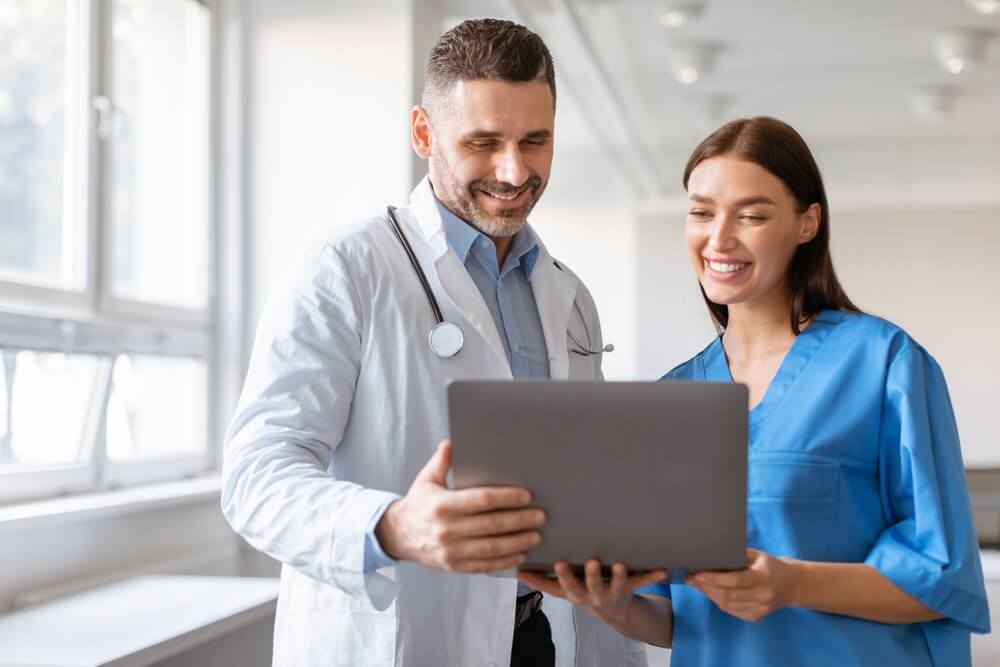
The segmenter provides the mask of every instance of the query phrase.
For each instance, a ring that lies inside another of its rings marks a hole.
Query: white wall
[[[415,100],[414,47],[428,48],[415,30],[413,16],[419,16],[421,24],[434,22],[434,11],[413,0],[346,0],[335,2],[317,0],[253,0],[251,7],[251,136],[253,155],[251,206],[254,237],[254,322],[272,282],[298,257],[308,240],[384,208],[389,203],[405,203],[415,178],[409,139],[409,110]]]

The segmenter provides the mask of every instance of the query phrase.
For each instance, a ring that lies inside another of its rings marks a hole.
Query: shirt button
[[[521,346],[517,344],[514,344],[512,347],[513,352],[518,353],[521,351]]]
[[[490,242],[487,238],[483,237],[482,237],[479,242],[480,246],[484,248],[488,248],[490,246]]]

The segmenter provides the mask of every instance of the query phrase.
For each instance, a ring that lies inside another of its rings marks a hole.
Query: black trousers
[[[550,624],[540,608],[530,618],[515,629],[513,639],[511,667],[555,667],[555,649],[552,641]]]

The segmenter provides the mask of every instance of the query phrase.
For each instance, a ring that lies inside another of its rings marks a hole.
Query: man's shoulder
[[[391,229],[386,214],[382,212],[369,215],[349,223],[340,225],[325,231],[319,238],[318,247],[324,248],[343,256],[353,256],[359,253],[365,254],[375,245],[385,242],[391,235]]]

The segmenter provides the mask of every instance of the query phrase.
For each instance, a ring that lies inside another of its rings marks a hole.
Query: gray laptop
[[[591,557],[599,558],[606,567],[621,560],[633,571],[656,569],[736,569],[745,567],[747,474],[747,388],[733,383],[636,382],[455,381],[447,388],[453,456],[452,471],[454,489],[486,485],[516,485],[531,489],[535,504],[546,510],[548,517],[541,544],[529,552],[524,569],[548,571],[558,559],[577,567]]]

